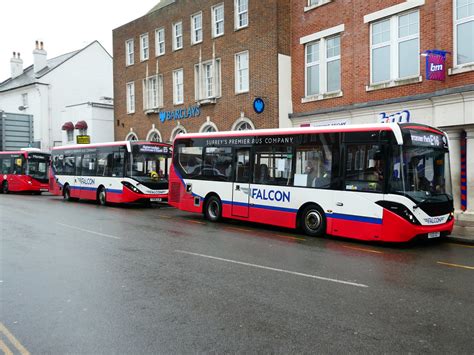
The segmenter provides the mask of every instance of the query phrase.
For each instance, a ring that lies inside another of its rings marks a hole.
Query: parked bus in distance
[[[331,235],[369,241],[404,242],[417,238],[435,238],[450,234],[454,223],[447,136],[437,129],[423,125],[390,123],[365,125],[316,127],[204,133],[178,135],[174,142],[172,167],[170,173],[169,204],[181,210],[204,214],[208,220],[217,221],[223,217],[290,228],[300,227],[309,236]]]
[[[24,148],[18,151],[8,151],[0,152],[0,161],[1,173],[0,180],[2,193],[15,192],[31,192],[37,194],[48,191],[48,170],[50,154],[42,152],[38,149],[34,148]]]
[[[168,198],[168,182],[171,153],[171,146],[165,143],[132,141],[121,141],[108,143],[88,144],[55,147],[52,151],[50,181],[50,191],[57,195],[61,195],[68,200],[75,200],[79,199],[96,200],[101,206],[110,203],[126,203],[139,202],[143,203],[158,202],[166,202]]]

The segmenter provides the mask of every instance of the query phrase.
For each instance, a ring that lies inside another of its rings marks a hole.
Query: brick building
[[[289,115],[291,109],[290,15],[290,0],[249,1],[245,0],[162,0],[144,16],[113,30],[115,125],[115,140],[131,139],[171,141],[178,132],[194,132],[248,129],[290,126]],[[263,99],[264,111],[257,114],[253,104],[256,98]]]
[[[474,94],[474,0],[369,0],[294,0],[291,5],[292,25],[291,53],[292,59],[292,89],[293,113],[289,115],[293,126],[358,123],[374,123],[388,120],[416,122],[440,127],[449,134],[451,146],[451,165],[454,198],[458,221],[474,222]],[[438,72],[444,80],[427,80],[426,59],[441,59],[435,64],[429,64],[427,68]],[[438,50],[447,51],[444,64],[439,52],[426,58],[427,50]]]

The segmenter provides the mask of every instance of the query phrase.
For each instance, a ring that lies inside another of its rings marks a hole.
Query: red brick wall
[[[308,0],[293,0],[292,5],[292,36],[291,45],[293,85],[292,89],[294,113],[310,112],[321,109],[420,94],[461,86],[474,83],[474,72],[446,76],[446,82],[429,81],[425,80],[425,58],[420,56],[420,73],[423,78],[422,83],[417,83],[367,92],[365,87],[370,84],[370,42],[369,35],[370,23],[364,24],[364,15],[404,2],[399,0],[336,0],[307,12],[303,12]],[[300,103],[305,94],[305,68],[304,45],[300,44],[300,38],[341,24],[345,24],[345,29],[341,36],[341,85],[343,93],[343,97],[305,103]],[[453,0],[426,0],[424,5],[420,6],[420,52],[430,49],[439,49],[453,52]],[[453,64],[453,55],[447,55],[447,68],[451,68]]]
[[[256,128],[278,127],[278,84],[277,80],[278,28],[278,3],[286,3],[288,8],[289,0],[271,0],[261,1],[249,0],[249,27],[234,32],[234,0],[177,0],[175,3],[133,21],[118,28],[113,31],[115,120],[115,140],[123,140],[132,127],[140,139],[144,139],[154,123],[161,134],[164,141],[168,141],[176,122],[180,122],[188,132],[197,132],[208,116],[217,126],[219,130],[230,130],[234,122],[241,116],[241,112],[255,124]],[[221,96],[214,105],[202,105],[199,117],[161,123],[157,114],[145,115],[143,111],[142,79],[146,76],[146,64],[151,74],[155,69],[156,64],[155,51],[155,29],[165,26],[165,37],[166,55],[159,57],[159,72],[164,76],[164,112],[195,106],[194,79],[194,65],[199,62],[199,49],[201,49],[203,61],[212,59],[212,44],[215,43],[216,58],[221,58]],[[249,93],[235,95],[234,60],[235,53],[249,50],[249,60],[250,84]],[[224,2],[225,27],[224,36],[215,39],[211,39],[211,6]],[[175,106],[173,102],[172,71],[180,68],[184,68],[184,104]],[[190,44],[191,19],[190,15],[202,10],[203,18],[203,43],[195,45]],[[183,25],[183,50],[172,52],[172,24],[181,20]],[[135,81],[136,110],[134,114],[126,114],[126,82]],[[149,36],[150,59],[140,63],[139,52],[139,36],[147,32]],[[129,67],[125,66],[125,40],[134,38],[135,52],[135,64]],[[256,96],[265,97],[266,107],[264,113],[257,115],[253,110],[252,103]],[[289,19],[286,25],[286,33],[289,33]],[[286,47],[289,52],[289,36]]]

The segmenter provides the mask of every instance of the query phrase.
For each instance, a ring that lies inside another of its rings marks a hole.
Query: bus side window
[[[113,161],[112,176],[117,177],[121,177],[123,176],[124,162],[124,153],[125,152],[122,151],[118,152],[114,152],[113,155]]]
[[[10,174],[11,172],[11,160],[8,156],[8,158],[3,158],[1,161],[1,168],[2,174]]]

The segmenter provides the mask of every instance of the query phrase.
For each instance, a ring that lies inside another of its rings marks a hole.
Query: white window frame
[[[126,66],[129,66],[134,65],[134,40],[132,39],[128,39],[125,43]]]
[[[165,29],[163,26],[162,28],[156,29],[155,32],[155,55],[157,56],[161,56],[165,54]],[[162,52],[160,49],[162,43]]]
[[[417,39],[418,49],[418,53],[420,48],[420,22],[421,22],[419,9],[415,9],[393,15],[388,18],[374,21],[370,23],[370,29],[369,33],[370,39],[369,43],[370,47],[370,85],[377,85],[399,80],[403,80],[408,79],[420,77],[420,60],[418,60],[418,64],[417,73],[406,77],[399,77],[399,43],[410,40]],[[390,47],[390,78],[384,81],[376,82],[373,81],[373,50],[389,45]],[[415,12],[418,12],[418,31],[416,35],[410,35],[399,39],[399,19],[401,16],[408,15]],[[386,20],[390,20],[390,40],[387,42],[381,43],[374,45],[372,44],[373,36],[373,25]]]
[[[173,73],[173,101],[174,105],[179,105],[184,103],[184,72],[183,68],[179,68],[181,69],[174,70]],[[180,79],[179,75],[181,72],[181,84],[178,80]]]
[[[466,66],[470,66],[468,67],[474,66],[474,59],[473,61],[461,64],[458,63],[458,43],[457,28],[458,26],[469,22],[474,21],[474,15],[466,17],[462,19],[457,20],[457,4],[459,0],[454,0],[453,3],[453,40],[454,58],[453,62],[455,68],[465,67]],[[474,70],[474,67],[471,69]]]
[[[149,58],[149,38],[148,33],[143,33],[145,34],[140,35],[140,60],[143,61],[148,60]]]
[[[66,140],[68,141],[66,142],[73,142],[74,140],[74,130],[67,130],[66,132],[67,136]]]
[[[235,61],[234,59],[235,67],[235,93],[237,94],[249,92],[250,82],[250,68],[249,70],[250,65],[249,50],[241,52],[235,54]],[[247,60],[247,67],[245,68],[239,67],[240,63],[239,58],[240,58],[245,54],[246,54]],[[241,75],[243,71],[246,71],[247,85],[247,87],[242,87],[243,80],[240,79],[244,77]]]
[[[135,83],[133,82],[128,82],[126,85],[126,100],[127,114],[130,114],[135,113]]]
[[[144,111],[153,110],[163,107],[163,74],[158,74],[160,75],[155,75],[147,77],[148,78],[143,79],[143,107]]]
[[[214,60],[209,60],[195,65],[195,100],[199,102],[217,98],[221,97],[221,60],[222,59],[218,58]],[[212,85],[210,94],[209,91],[209,78],[206,74],[210,72],[205,68],[211,68],[211,74],[213,74],[211,78],[212,81],[210,85]]]
[[[221,3],[216,5],[211,8],[212,28],[212,37],[214,38],[219,37],[224,35],[225,31],[225,20],[224,3]],[[222,20],[217,21],[216,18],[216,10],[220,8],[221,6],[222,8]],[[218,28],[217,24],[219,23],[222,22],[222,31],[221,33],[217,33],[217,28]]]
[[[179,50],[183,48],[183,28],[182,21],[178,21],[180,22],[173,23],[172,27],[173,29],[173,49],[174,51]],[[180,30],[179,34],[178,32],[178,27]]]
[[[306,43],[304,51],[305,60],[305,64],[304,68],[305,72],[305,98],[312,98],[330,94],[338,94],[338,96],[342,96],[342,71],[341,50],[342,34],[339,32],[322,37],[317,40]],[[329,92],[327,79],[328,75],[327,68],[328,63],[339,60],[340,64],[340,89]],[[319,92],[314,94],[308,94],[308,79],[307,75],[309,66],[319,65]],[[336,37],[339,37],[339,55],[328,58],[327,55],[327,41]],[[319,56],[316,61],[309,63],[307,61],[308,46],[319,43]]]
[[[247,0],[234,0],[234,15],[235,13],[234,22],[234,26],[235,30],[237,30],[248,27],[249,23],[249,10],[248,12],[249,1]],[[239,5],[240,1],[245,1],[247,5],[245,11],[243,11],[239,12]],[[246,24],[240,25],[240,17],[242,16],[245,15],[246,20]]]
[[[200,43],[203,41],[203,22],[202,11],[201,11],[191,15],[191,45],[195,44]],[[194,21],[196,17],[200,17],[200,27],[195,26],[195,21]]]

